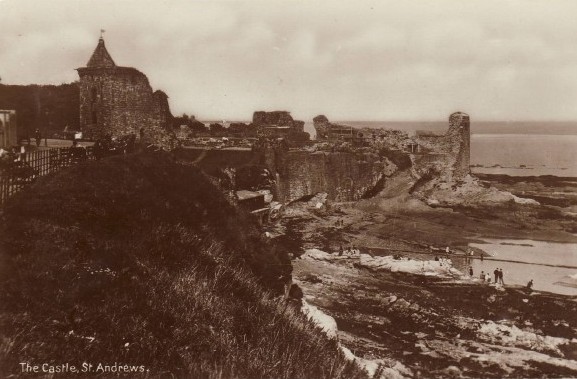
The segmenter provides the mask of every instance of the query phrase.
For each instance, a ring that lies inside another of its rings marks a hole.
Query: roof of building
[[[157,90],[153,92],[153,95],[156,96],[167,98],[168,98],[168,96],[164,91],[160,90]]]
[[[112,58],[108,52],[105,46],[104,39],[101,37],[99,40],[98,44],[91,57],[87,64],[87,67],[94,68],[111,67],[115,67],[116,65]]]

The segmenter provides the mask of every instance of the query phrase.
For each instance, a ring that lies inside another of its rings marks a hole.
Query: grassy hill
[[[128,377],[225,378],[356,378],[364,375],[357,367],[346,362],[336,345],[292,307],[278,297],[290,275],[291,267],[286,253],[271,245],[253,221],[235,207],[195,168],[176,165],[168,154],[149,153],[130,156],[119,156],[97,162],[88,162],[40,179],[5,207],[0,235],[0,377],[22,376],[19,362],[59,364],[68,363],[82,369],[83,363],[96,365],[135,365],[137,373],[123,374]],[[110,377],[112,373],[91,371],[87,377]],[[83,377],[68,372],[64,377]]]

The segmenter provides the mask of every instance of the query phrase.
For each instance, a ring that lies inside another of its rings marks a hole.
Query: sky
[[[234,1],[146,0],[0,0],[0,75],[3,84],[59,84],[78,80],[75,68],[85,66],[97,43],[102,28],[107,48],[117,65],[135,67],[147,75],[153,88],[167,92],[173,114],[194,114],[200,119],[249,120],[255,110],[288,110],[297,119],[308,121],[318,114],[325,114],[332,120],[442,121],[455,111],[468,112],[473,120],[526,121],[552,120],[577,121],[577,2],[553,0],[474,0],[396,1],[241,0]]]

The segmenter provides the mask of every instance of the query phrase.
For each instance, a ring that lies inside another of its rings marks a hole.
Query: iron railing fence
[[[74,147],[58,148],[22,153],[0,159],[0,206],[3,206],[12,195],[18,192],[41,176],[43,176],[86,160],[94,159],[94,155],[93,146],[87,147]]]

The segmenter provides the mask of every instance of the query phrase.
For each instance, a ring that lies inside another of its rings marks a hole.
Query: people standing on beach
[[[481,252],[480,257],[481,263],[483,260],[483,252],[482,254]]]
[[[499,270],[499,280],[500,284],[504,285],[503,275],[503,271],[501,267]]]
[[[526,287],[529,292],[533,291],[532,290],[533,284],[533,279],[531,279],[528,283]]]
[[[445,250],[446,254],[449,254],[450,253],[450,249],[448,245]]]
[[[343,247],[344,246],[340,245],[339,254],[339,256],[342,256],[343,254]]]
[[[483,281],[485,281],[485,274],[483,270],[480,275],[480,279]]]
[[[491,277],[490,278],[490,273],[488,272],[486,273],[485,274],[485,281],[488,283],[490,283]]]
[[[494,273],[494,282],[497,283],[498,283],[499,275],[499,270],[500,269],[496,268],[493,273]]]
[[[469,269],[469,274],[472,278],[474,274],[472,266],[470,266]]]

